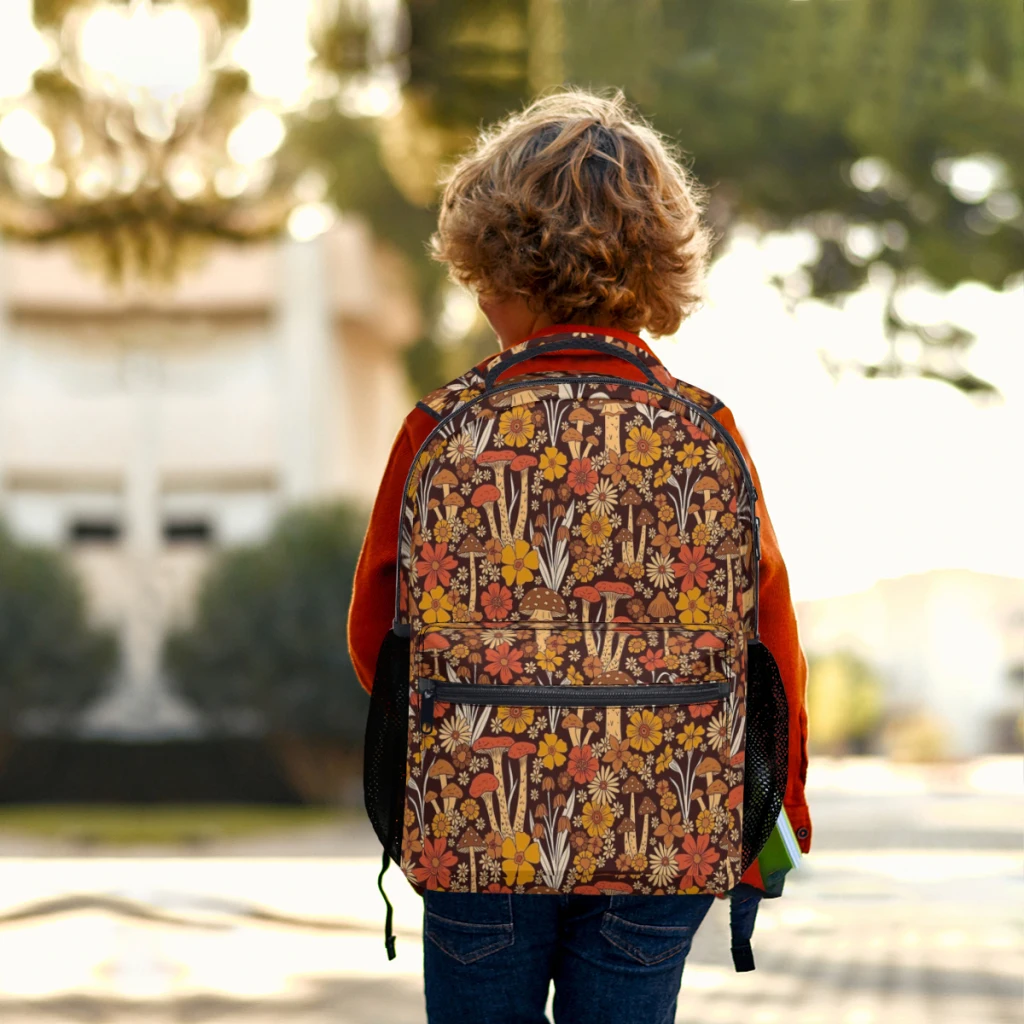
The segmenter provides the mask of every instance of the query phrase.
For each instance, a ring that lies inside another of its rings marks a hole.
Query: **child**
[[[698,303],[710,238],[701,221],[701,193],[662,138],[627,108],[620,93],[608,99],[574,90],[549,95],[482,135],[475,149],[458,163],[447,182],[433,246],[435,258],[448,264],[453,278],[472,289],[503,350],[542,335],[587,330],[625,341],[651,355],[637,331],[671,335]],[[550,981],[555,983],[554,1011],[558,1022],[667,1024],[673,1021],[685,956],[713,897],[702,893],[684,897],[565,895],[536,898],[427,891],[425,901],[425,988],[428,1017],[433,1024],[472,1021],[529,1024],[542,1023]],[[395,443],[379,491],[357,569],[348,630],[351,655],[363,687],[371,689],[377,652],[392,620],[397,569],[396,548],[404,484],[415,455],[437,422],[420,406],[409,414]],[[805,662],[799,645],[786,572],[763,500],[758,498],[762,549],[759,571],[760,634],[778,662],[789,702],[789,777],[784,805],[804,851],[810,846],[810,823],[803,790],[806,767]],[[558,371],[636,378],[636,369],[607,353],[582,351],[538,355],[518,365],[516,373]],[[762,490],[730,411],[722,406],[713,415],[740,445],[759,494]]]

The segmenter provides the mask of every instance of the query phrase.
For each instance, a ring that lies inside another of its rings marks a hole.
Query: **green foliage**
[[[840,651],[831,654],[809,658],[808,668],[807,702],[810,731],[815,752],[832,754],[873,752],[878,750],[884,688],[881,678],[868,663],[849,651]]]
[[[266,545],[223,553],[205,581],[192,625],[169,636],[164,659],[177,690],[206,714],[215,727],[229,731],[255,712],[264,731],[332,738],[353,746],[362,740],[367,702],[350,663],[346,640],[346,620],[355,566],[365,523],[351,511],[338,505],[298,510],[284,516]]]
[[[86,621],[85,602],[78,580],[61,555],[45,549],[18,546],[0,526],[0,731],[14,731],[30,715],[33,725],[59,732],[73,728],[81,711],[104,691],[117,662],[117,646],[112,633],[92,628]]]

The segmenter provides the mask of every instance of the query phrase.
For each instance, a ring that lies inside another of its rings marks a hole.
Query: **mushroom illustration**
[[[580,406],[570,412],[567,418],[576,430],[582,433],[595,421],[594,415],[584,407]]]
[[[509,816],[501,763],[503,755],[513,744],[514,740],[509,736],[498,736],[496,737],[482,737],[474,743],[472,749],[478,753],[485,753],[491,757],[494,767],[494,774],[497,780],[497,796],[501,827],[500,831],[503,836],[508,837],[512,835],[512,830]]]
[[[600,731],[600,724],[594,721],[589,721],[584,723],[584,727],[586,732],[583,738],[583,746],[590,744],[592,737]]]
[[[647,611],[649,615],[655,618],[660,622],[663,622],[665,618],[674,618],[674,608],[672,603],[667,597],[663,591],[659,591],[655,597],[648,606]]]
[[[439,520],[442,518],[441,505],[440,501],[436,498],[432,498],[428,501],[427,508],[427,514],[425,518],[425,525],[429,520],[429,515],[430,511],[436,511]]]
[[[527,592],[524,598],[519,605],[519,610],[528,615],[531,622],[542,623],[548,623],[557,618],[564,618],[567,611],[565,601],[554,591],[544,587],[536,587]],[[538,649],[543,648],[551,633],[550,629],[538,628],[536,635]]]
[[[636,841],[636,829],[634,821],[626,816],[619,824],[616,829],[616,833],[624,836],[624,843],[626,852],[632,856],[635,856],[637,852]]]
[[[714,633],[710,632],[703,632],[697,638],[694,645],[696,648],[708,650],[723,650],[725,646],[725,642]]]
[[[441,791],[440,796],[443,802],[444,811],[449,814],[454,808],[456,800],[463,796],[463,791],[456,783],[452,782],[445,786]]]
[[[475,857],[475,853],[486,849],[486,845],[474,827],[470,826],[463,834],[457,846],[458,852],[468,853],[470,866],[470,879],[469,892],[477,892],[477,877]]]
[[[468,603],[468,607],[472,613],[476,608],[477,578],[475,566],[475,558],[485,554],[485,550],[478,537],[472,532],[467,532],[457,552],[458,555],[469,559],[470,579],[470,589]]]
[[[514,823],[514,832],[523,832],[527,802],[527,758],[538,750],[535,743],[527,741],[520,741],[513,744],[508,751],[509,762],[516,760],[519,764],[519,787],[516,798],[516,809]]]
[[[439,795],[438,791],[428,789],[424,796],[424,802],[429,803],[433,806],[436,813],[441,814],[441,807],[437,802]]]
[[[643,562],[646,548],[646,542],[647,528],[655,523],[656,519],[648,509],[642,508],[637,515],[637,523],[641,528],[640,539],[638,549],[635,557],[637,561]]]
[[[642,783],[636,775],[629,775],[622,787],[622,793],[630,796],[630,817],[635,827],[636,821],[635,799],[637,794],[645,791]]]
[[[727,799],[727,807],[731,810],[737,810],[740,833],[742,834],[743,820],[743,802],[744,786],[741,784],[732,789],[729,793]]]
[[[491,451],[486,451],[477,456],[476,461],[478,465],[490,467],[493,472],[494,482],[499,492],[499,515],[501,530],[501,538],[503,545],[507,546],[511,544],[512,539],[510,530],[504,470],[505,465],[515,460],[516,456],[514,451],[506,449]]]
[[[584,439],[582,433],[573,427],[566,427],[560,436],[560,440],[568,444],[573,459],[579,459],[581,454],[581,445]]]
[[[628,883],[614,880],[601,880],[596,883],[596,887],[599,892],[604,895],[623,894],[631,894],[634,887]]]
[[[622,735],[621,720],[622,706],[609,706],[606,710],[605,720],[606,724],[606,736],[610,739],[620,740]],[[595,678],[595,685],[604,686],[630,686],[634,684],[634,679],[622,671],[604,671]]]
[[[720,491],[720,485],[714,477],[708,476],[704,476],[697,481],[694,485],[693,490],[703,494],[705,506],[706,506],[711,494]]]
[[[582,718],[574,713],[568,713],[562,719],[561,724],[568,729],[573,746],[577,747],[581,745],[581,738],[584,725]]]
[[[441,487],[445,498],[448,497],[452,487],[457,487],[459,482],[455,474],[446,468],[443,468],[433,476],[432,485]]]
[[[705,517],[705,521],[709,523],[713,522],[718,512],[724,511],[724,505],[719,498],[711,498],[705,502],[704,507]]]
[[[478,508],[483,507],[491,528],[491,534],[493,538],[500,540],[501,538],[499,527],[494,514],[494,503],[501,498],[501,493],[497,487],[492,484],[485,483],[478,486],[471,496],[471,504]]]
[[[704,790],[697,788],[691,789],[691,799],[697,800],[699,806],[701,810],[706,809],[703,798],[704,798]]]
[[[628,507],[628,515],[627,526],[630,536],[630,541],[629,552],[627,560],[632,562],[632,538],[634,526],[634,508],[643,504],[643,499],[634,487],[629,487],[623,494],[620,500],[620,503]]]
[[[450,648],[450,642],[442,635],[436,631],[431,631],[426,634],[421,644],[421,650],[430,652],[434,662],[434,678],[442,678],[440,673],[438,660],[441,651],[445,650]]]
[[[649,796],[645,795],[639,806],[639,812],[643,817],[641,837],[639,848],[639,853],[646,853],[649,831],[649,820],[651,815],[657,813],[657,808],[655,804]]]
[[[606,604],[605,621],[608,623],[612,622],[615,616],[614,608],[617,600],[632,598],[635,593],[634,588],[628,584],[621,582],[602,580],[596,584],[595,588],[604,599]],[[611,651],[613,629],[606,632],[604,647],[601,654],[602,659],[606,664]]]
[[[442,501],[445,511],[445,518],[449,520],[453,519],[459,508],[465,506],[465,501],[459,493],[454,492],[444,497]]]
[[[582,884],[573,887],[573,894],[584,895],[590,895],[597,896],[602,895],[602,891],[596,885]]]
[[[618,637],[615,646],[614,652],[606,669],[614,670],[618,668],[627,643],[630,637],[642,636],[642,630],[635,628],[627,628],[633,624],[633,620],[626,616],[616,616],[613,622],[624,624],[624,628],[617,629]]]
[[[601,414],[605,421],[605,449],[621,454],[620,418],[627,410],[627,404],[611,401],[605,401],[601,407]]]
[[[470,796],[483,800],[489,821],[493,832],[500,833],[499,823],[496,819],[493,805],[492,794],[498,787],[498,780],[494,774],[488,773],[481,773],[473,778],[470,787]]]
[[[591,434],[584,437],[585,446],[582,453],[584,458],[588,457],[593,448],[600,444],[600,439],[595,435]]]
[[[733,538],[727,536],[718,546],[716,553],[719,557],[725,557],[727,570],[727,596],[726,607],[727,611],[733,610],[734,587],[734,578],[733,561],[740,555],[740,550]]]
[[[602,599],[600,592],[593,586],[586,585],[575,588],[572,595],[583,602],[583,614],[582,618],[584,623],[590,622],[589,613],[591,605],[599,604]],[[595,657],[599,655],[596,636],[593,630],[583,629],[586,646],[589,654]]]
[[[695,774],[700,775],[704,775],[706,779],[706,788],[711,786],[713,775],[721,770],[721,763],[713,757],[709,756],[703,759],[697,766],[695,770]]]
[[[435,761],[431,766],[428,772],[429,779],[439,779],[439,785],[442,789],[447,785],[448,779],[453,777],[456,773],[454,766],[448,761],[442,758]]]
[[[534,455],[522,454],[515,457],[511,462],[509,467],[511,471],[520,473],[520,481],[519,504],[513,536],[516,539],[523,539],[528,516],[529,500],[529,490],[528,473],[531,468],[538,465],[538,460]]]
[[[716,779],[707,786],[707,793],[709,801],[709,806],[713,808],[719,806],[722,795],[728,794],[728,785],[721,779]]]

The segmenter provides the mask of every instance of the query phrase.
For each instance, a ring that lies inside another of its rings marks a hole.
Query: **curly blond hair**
[[[535,311],[546,313],[554,323],[607,323],[633,331],[645,328],[656,337],[673,333],[698,304],[711,238],[701,218],[705,196],[667,140],[630,109],[620,91],[604,97],[573,88],[548,95],[482,133],[475,148],[457,162],[445,181],[437,230],[431,240],[433,258],[448,264],[452,278],[486,298],[524,297]]]

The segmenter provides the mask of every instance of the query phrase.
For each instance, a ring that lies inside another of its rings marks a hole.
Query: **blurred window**
[[[169,544],[181,544],[185,543],[208,544],[213,542],[213,528],[209,520],[204,518],[166,519],[163,529],[164,540]]]
[[[69,525],[69,539],[71,543],[76,545],[93,544],[112,544],[120,541],[122,534],[122,528],[118,519],[92,517],[88,518],[75,518]]]

